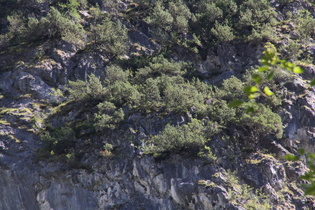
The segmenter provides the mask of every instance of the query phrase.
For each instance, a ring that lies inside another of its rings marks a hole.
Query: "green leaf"
[[[304,71],[301,67],[297,66],[295,68],[294,66],[293,72],[298,74],[302,74]]]
[[[274,94],[267,85],[264,89],[264,93],[269,96],[272,96]]]
[[[314,86],[315,84],[315,79],[312,79],[310,83],[311,86]]]
[[[236,100],[231,101],[228,105],[230,107],[238,107],[242,105],[244,103],[241,101],[236,99]]]
[[[296,156],[291,154],[286,154],[284,157],[285,160],[292,161],[297,161],[300,159]]]
[[[250,99],[254,99],[260,96],[260,94],[256,92],[260,91],[259,90],[256,86],[245,86],[247,87],[243,88],[243,90]]]
[[[279,63],[284,64],[282,63],[286,63],[286,60],[279,60]]]
[[[259,91],[259,89],[255,86],[247,86],[243,88],[243,91],[248,94],[253,93],[255,93]]]
[[[273,59],[272,57],[271,64],[271,65],[276,66],[278,64],[279,60],[275,57]]]
[[[252,93],[248,94],[248,96],[249,99],[254,99],[260,96],[260,94],[258,93]]]
[[[285,62],[285,65],[288,67],[293,67],[295,65],[293,63],[288,61],[289,62]]]
[[[258,85],[262,82],[262,79],[260,75],[256,74],[255,74],[251,76],[253,77],[252,78],[254,82]]]
[[[269,70],[269,67],[267,66],[262,66],[258,68],[258,71],[261,72]]]
[[[266,66],[263,66],[268,68],[269,65],[270,67],[269,59],[268,59],[265,57],[264,56],[260,62],[264,65]],[[263,70],[261,71],[264,71],[269,70],[267,69]],[[261,67],[260,66],[260,68],[261,68]],[[258,68],[258,70],[259,70],[259,69]]]
[[[293,71],[293,67],[296,66],[291,62],[287,61],[285,62],[281,62],[280,66],[284,68],[289,71]]]

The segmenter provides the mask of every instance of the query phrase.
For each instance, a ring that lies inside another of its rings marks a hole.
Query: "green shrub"
[[[50,7],[50,11],[46,17],[37,18],[33,17],[25,18],[21,15],[16,13],[12,15],[7,18],[10,24],[9,30],[13,37],[15,42],[34,41],[45,39],[60,39],[73,44],[82,49],[85,45],[84,36],[85,38],[85,32],[82,26],[78,23],[70,19],[65,15],[61,13],[54,7]]]
[[[186,5],[182,0],[176,0],[172,1],[169,1],[168,6],[169,11],[173,18],[174,18],[174,22],[173,29],[174,30],[178,33],[187,33],[189,30],[189,26],[188,22],[192,15],[189,9]]]
[[[186,62],[177,62],[173,60],[169,60],[163,57],[159,56],[154,58],[153,58],[151,62],[146,66],[142,68],[139,68],[137,72],[136,73],[135,80],[139,83],[143,83],[146,79],[151,78],[156,78],[164,75],[169,76],[180,76],[184,75],[187,71],[191,69],[191,64],[190,64]]]
[[[179,152],[183,150],[187,152],[192,153],[196,155],[199,149],[204,148],[206,142],[208,141],[204,135],[205,127],[202,122],[195,119],[191,119],[193,120],[189,123],[181,126],[172,126],[168,124],[162,132],[158,135],[153,136],[149,141],[145,142],[144,153],[152,153],[158,156],[164,153],[175,153]]]
[[[242,27],[252,27],[254,28],[260,25],[265,23],[265,24],[270,22],[275,16],[275,12],[272,11],[270,6],[270,2],[266,0],[259,1],[251,0],[246,0],[240,7],[240,14],[239,25]]]
[[[33,17],[29,17],[31,18],[28,18],[27,27],[27,32],[25,32],[24,36],[28,36],[24,38],[26,39],[33,40],[36,38],[37,39],[43,39],[53,36],[48,33],[47,28],[49,28],[49,22],[48,18],[44,18],[38,19]]]
[[[48,27],[49,29],[49,37],[58,38],[62,38],[62,39],[71,43],[79,43],[83,41],[83,37],[85,36],[85,32],[80,24],[76,23],[74,23],[70,20],[64,15],[59,12],[56,8],[52,7],[51,7],[47,18],[49,23]],[[45,21],[42,21],[46,23],[47,22],[43,19]]]
[[[141,95],[136,87],[131,84],[132,83],[126,82],[118,81],[113,84],[109,86],[108,85],[108,89],[110,94],[110,99],[108,99],[112,102],[117,106],[128,105],[132,106],[138,104],[141,97]]]
[[[213,86],[208,84],[207,82],[201,81],[197,78],[195,76],[190,83],[197,89],[197,91],[203,94],[205,98],[209,98],[210,96],[213,92]]]
[[[90,30],[89,36],[88,37],[91,43],[91,44],[95,50],[104,51],[106,55],[109,59],[122,55],[125,53],[129,46],[129,40],[127,34],[127,29],[122,24],[120,21],[115,22],[106,17],[105,16],[101,22],[94,25],[91,25]]]
[[[201,151],[197,154],[198,156],[199,157],[203,159],[207,162],[212,163],[216,160],[216,156],[212,153],[211,148],[207,146],[204,146],[204,148],[200,150]]]
[[[207,122],[206,120],[205,127],[205,135],[208,139],[213,137],[214,136],[218,134],[222,131],[223,126],[219,125],[218,122],[212,121],[213,120],[208,120]]]
[[[148,112],[163,107],[166,112],[187,113],[191,109],[197,114],[205,111],[204,98],[203,94],[197,90],[197,88],[193,84],[184,81],[182,77],[179,77],[163,75],[154,79],[150,78],[145,81],[144,84],[139,87],[141,94],[141,102],[138,107],[144,112]]]
[[[142,93],[140,102],[139,107],[142,112],[150,112],[151,110],[155,110],[160,107],[162,106],[162,99],[159,86],[159,81],[156,79],[150,78],[146,80],[145,83],[140,86],[140,92]]]
[[[117,109],[115,105],[113,103],[105,101],[97,105],[98,109],[99,109],[98,113],[95,113],[94,116],[95,124],[94,122],[94,126],[98,132],[99,131],[100,131],[107,128],[112,129],[116,128],[116,127],[124,118],[124,113],[122,109]]]
[[[247,209],[265,210],[272,209],[270,205],[270,200],[268,196],[264,194],[259,190],[255,190],[253,189],[249,186],[245,184],[240,184],[239,181],[236,176],[236,173],[228,170],[226,175],[227,177],[227,182],[230,187],[228,191],[228,193],[229,201],[237,205],[239,205]]]
[[[130,73],[129,71],[125,71],[120,67],[116,65],[111,65],[107,67],[106,66],[105,74],[106,72],[106,76],[105,83],[108,85],[114,84],[114,83],[119,81],[122,82],[128,82],[129,76],[130,78]]]
[[[213,1],[201,0],[196,3],[196,6],[193,2],[190,6],[194,8],[194,16],[196,17],[196,21],[191,22],[191,26],[200,37],[204,45],[207,46],[212,43],[225,42],[237,39],[244,39],[247,41],[266,40],[275,40],[274,31],[272,27],[274,20],[275,14],[272,10],[267,0],[261,1],[247,0],[243,1],[233,0],[217,0]]]
[[[53,128],[53,130],[49,132],[45,132],[41,134],[41,138],[44,142],[45,148],[49,153],[53,155],[64,154],[68,153],[75,145],[76,143],[76,137],[74,132],[72,128],[68,126],[62,126],[64,127],[57,128]]]
[[[163,91],[163,95],[162,100],[164,101],[166,108],[167,111],[173,111],[181,113],[185,113],[188,109],[193,107],[194,106],[197,110],[201,108],[203,108],[204,98],[194,87],[187,83],[182,85],[178,84],[168,84],[166,85],[164,90]]]
[[[219,99],[213,99],[213,101],[211,105],[207,106],[207,114],[211,121],[212,120],[217,122],[222,126],[226,126],[234,123],[236,119],[237,114],[237,110],[229,107],[227,102],[225,100]]]
[[[196,17],[198,21],[196,21],[198,25],[199,23],[200,25],[199,27],[205,26],[203,27],[208,28],[214,24],[216,20],[218,20],[222,18],[223,16],[223,11],[218,7],[217,7],[215,3],[207,1],[208,0],[202,0],[197,3],[197,8]]]
[[[161,1],[157,1],[150,16],[145,19],[146,22],[150,24],[154,27],[156,28],[160,28],[166,31],[170,31],[172,28],[172,26],[174,19],[171,14],[165,7]]]
[[[56,8],[52,7],[50,7],[50,11],[47,17],[42,17],[38,22],[38,24],[31,24],[34,26],[29,28],[30,31],[32,31],[32,34],[36,34],[38,39],[38,37],[46,37],[60,39],[60,38],[70,43],[72,43],[76,45],[82,49],[85,45],[85,40],[84,42],[85,34],[86,33],[81,24],[69,19],[66,15],[60,13]],[[31,21],[34,22],[34,20]]]
[[[83,7],[87,6],[87,0],[67,0],[67,3],[57,3],[58,6],[61,10],[68,11],[71,16],[75,18],[80,18],[80,16],[77,10],[81,7]]]
[[[182,0],[175,0],[164,2],[159,0],[155,2],[151,13],[144,20],[151,26],[151,30],[157,40],[162,43],[164,47],[169,47],[178,45],[185,46],[188,42],[192,44],[196,41],[191,40],[187,41],[184,35],[189,32],[190,27],[189,26],[189,22],[192,17],[192,14],[189,9],[186,5]]]
[[[108,94],[108,90],[104,87],[99,78],[98,78],[93,74],[89,76],[88,81],[76,80],[78,81],[69,81],[69,84],[67,88],[69,95],[70,100],[79,101],[86,101],[90,100],[95,101],[101,101],[105,99],[105,98]]]
[[[228,79],[224,80],[221,86],[214,89],[216,90],[215,95],[216,98],[220,98],[227,101],[230,101],[234,99],[239,99],[239,100],[244,99],[246,98],[246,94],[245,96],[243,89],[245,86],[243,81],[234,76],[233,76]]]
[[[28,37],[27,20],[22,14],[18,13],[13,13],[12,15],[8,15],[7,18],[8,23],[9,21],[9,33],[7,33],[7,38],[11,39],[16,42],[19,42]]]
[[[0,48],[2,48],[4,46],[8,45],[8,44],[10,40],[11,39],[10,34],[0,34]]]
[[[309,11],[305,10],[303,11],[299,11],[300,15],[300,16],[297,20],[297,30],[301,38],[311,37],[314,38],[315,34],[315,29],[314,31],[315,25],[315,20],[313,16]]]
[[[259,137],[268,135],[272,134],[276,136],[278,138],[282,138],[283,132],[283,127],[281,118],[278,114],[274,113],[271,109],[263,105],[264,104],[252,103],[248,102],[243,105],[243,109],[247,110],[250,108],[254,110],[254,112],[244,112],[244,114],[240,117],[239,122],[239,126],[243,126],[247,130],[254,135],[252,139],[255,139]]]
[[[224,15],[224,18],[230,20],[236,13],[237,15],[238,9],[238,5],[237,5],[235,0],[214,0],[216,6],[222,10]]]
[[[194,86],[189,83],[184,81],[182,77],[176,76],[171,77],[166,75],[159,76],[155,79],[149,78],[141,88],[143,96],[142,99],[147,100],[143,103],[150,105],[154,109],[160,107],[164,107],[166,112],[170,112],[185,113],[192,107],[195,111],[200,111],[205,108],[204,105],[204,97]],[[147,90],[143,87],[148,87],[154,92],[150,92],[147,88]],[[143,108],[148,111],[146,108],[141,105],[139,106]]]
[[[225,42],[232,41],[235,37],[232,29],[228,24],[224,24],[224,25],[217,22],[216,22],[214,26],[215,27],[211,29],[211,33],[220,41],[218,42]]]
[[[278,39],[275,34],[276,34],[275,29],[276,28],[272,27],[269,23],[265,24],[261,24],[261,26],[258,26],[252,29],[251,34],[247,36],[246,40],[249,41],[271,41],[276,42]]]

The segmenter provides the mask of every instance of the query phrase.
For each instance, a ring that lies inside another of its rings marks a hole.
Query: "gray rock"
[[[155,52],[161,49],[161,46],[158,44],[154,42],[145,34],[137,30],[129,30],[128,32],[128,36],[132,44],[131,53],[137,53],[142,54],[151,55]],[[138,44],[140,46],[138,46],[134,44]]]
[[[31,94],[34,98],[41,99],[45,99],[50,96],[51,92],[50,88],[40,77],[27,73],[28,72],[19,71],[16,76],[15,83],[14,81],[13,87],[21,93],[24,94]]]
[[[68,69],[68,73],[70,78],[74,80],[80,79],[81,80],[87,80],[89,75],[93,74],[99,77],[105,77],[105,73],[104,71],[106,67],[107,63],[106,59],[101,55],[97,53],[88,53],[80,55],[79,55],[71,61],[71,63]]]

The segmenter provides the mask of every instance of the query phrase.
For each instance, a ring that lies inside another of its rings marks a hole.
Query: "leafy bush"
[[[232,188],[228,190],[228,192],[229,200],[233,203],[241,206],[245,208],[246,209],[253,209],[262,210],[271,209],[269,197],[263,193],[262,193],[258,190],[253,189],[249,186],[245,184],[240,184],[235,172],[227,171],[227,181],[228,185]]]
[[[106,72],[106,76],[105,83],[108,85],[114,84],[114,83],[119,81],[122,82],[128,82],[130,76],[130,72],[129,71],[125,71],[120,67],[116,65],[111,65],[107,67],[106,66],[105,74]]]
[[[37,27],[30,27],[30,30],[34,32],[36,30],[38,34],[36,35],[42,37],[48,36],[50,38],[60,38],[70,43],[76,44],[76,45],[80,47],[84,47],[85,43],[84,41],[85,33],[84,29],[83,28],[80,24],[75,22],[71,20],[65,15],[60,13],[56,8],[52,7],[51,7],[48,15],[47,18],[44,17],[39,20]],[[43,29],[39,31],[38,32],[38,28]]]
[[[214,26],[215,27],[211,29],[211,33],[220,41],[218,42],[227,42],[233,40],[235,37],[233,33],[232,29],[229,25],[225,24],[223,25],[217,22],[216,22]]]
[[[116,106],[129,105],[133,105],[138,104],[141,97],[141,95],[136,87],[131,84],[132,83],[127,82],[117,81],[112,85],[108,86],[108,87],[110,94],[110,101],[114,103]]]
[[[262,40],[266,39],[271,40],[275,39],[272,26],[275,18],[275,12],[273,12],[267,0],[257,2],[252,0],[241,1],[235,0],[215,0],[215,1],[199,0],[195,6],[192,2],[190,6],[194,8],[194,15],[197,19],[191,23],[192,29],[197,32],[205,46],[209,46],[209,44],[213,43],[230,41],[236,39],[243,39],[247,41]]]
[[[275,35],[276,34],[275,31],[274,27],[270,26],[272,25],[268,23],[266,24],[261,24],[261,25],[256,27],[252,29],[251,34],[247,36],[246,40],[249,41],[271,41],[275,42],[279,40],[278,39]]]
[[[59,128],[55,128],[50,132],[46,132],[42,133],[41,137],[44,141],[46,150],[52,154],[58,155],[59,154],[65,154],[69,152],[75,145],[76,136],[72,128],[68,126],[64,126]]]
[[[252,103],[248,102],[250,103],[245,103],[243,106],[245,110],[251,109],[255,111],[253,112],[246,112],[241,116],[239,120],[239,124],[240,126],[244,126],[250,133],[254,134],[253,138],[255,139],[258,137],[272,134],[276,136],[278,138],[282,138],[283,132],[283,127],[281,117],[277,114],[273,112],[270,108],[268,108],[262,104],[254,103]]]
[[[250,139],[257,143],[259,137],[270,135],[274,135],[278,138],[282,138],[283,128],[280,116],[272,111],[270,108],[260,103],[248,101],[249,100],[243,90],[251,86],[245,86],[251,83],[251,78],[253,77],[253,73],[249,72],[242,81],[236,77],[232,77],[224,81],[220,87],[215,87],[213,92],[210,93],[211,103],[207,108],[207,116],[212,120],[220,124],[219,125],[227,127],[232,126],[248,134],[245,135],[251,135]],[[260,101],[276,107],[278,99],[275,95],[265,100]],[[229,103],[234,99],[239,99],[241,106],[235,109]],[[265,78],[261,74],[260,78]],[[246,77],[250,77],[250,79],[246,79]]]
[[[23,34],[26,33],[27,30],[26,25],[26,20],[23,16],[23,15],[18,13],[14,13],[11,15],[7,16],[7,19],[9,23],[9,37],[18,39],[19,37],[23,37]]]
[[[170,12],[170,13],[174,19],[174,23],[173,30],[174,30],[178,33],[187,33],[189,29],[188,21],[192,16],[192,15],[189,9],[186,5],[182,0],[176,0],[174,1],[170,1],[168,4],[168,8]]]
[[[230,101],[237,98],[238,99],[245,99],[246,97],[243,90],[245,83],[236,77],[234,76],[230,77],[230,78],[223,81],[221,86],[216,88],[215,89],[215,96],[216,98],[220,98],[227,101]]]
[[[77,10],[78,10],[79,7],[83,7],[87,6],[87,0],[68,0],[67,3],[57,3],[58,6],[61,10],[68,11],[72,17],[76,18],[80,18],[80,16]]]
[[[145,80],[148,78],[155,78],[163,75],[174,76],[180,76],[186,73],[187,69],[190,67],[188,63],[182,62],[176,62],[172,60],[169,60],[165,58],[161,57],[157,57],[151,60],[153,61],[149,63],[146,67],[138,69],[138,71],[136,75],[136,80],[140,82]]]
[[[171,40],[174,41],[179,38],[177,34],[182,34],[188,32],[189,28],[188,20],[190,19],[192,14],[186,5],[182,0],[173,0],[163,4],[163,1],[156,1],[152,11],[151,15],[146,18],[147,23],[149,23],[152,27],[152,29],[155,35],[162,43],[171,44],[170,38],[175,38]]]
[[[212,152],[210,147],[206,146],[204,146],[204,148],[200,150],[201,151],[197,154],[198,156],[199,157],[203,159],[207,162],[213,163],[216,159],[216,157]]]
[[[78,81],[69,81],[69,85],[67,88],[69,95],[70,100],[79,101],[89,101],[87,100],[96,101],[103,101],[108,94],[108,91],[103,85],[99,78],[98,78],[93,74],[89,76],[88,81],[76,80]]]
[[[223,126],[227,126],[231,124],[234,124],[237,116],[237,110],[234,109],[229,107],[227,102],[224,100],[220,100],[214,99],[212,104],[208,106],[207,107],[207,114],[210,119],[211,120],[212,120],[219,123],[219,125]]]
[[[185,113],[188,109],[193,107],[194,106],[197,110],[204,107],[203,106],[204,99],[203,97],[194,87],[188,84],[183,84],[183,85],[168,83],[170,84],[166,84],[165,88],[163,91],[163,96],[162,98],[168,111],[173,111],[181,113]]]
[[[202,0],[197,3],[197,12],[195,13],[196,19],[197,17],[195,28],[196,29],[200,32],[198,33],[202,33],[202,28],[210,29],[216,21],[222,18],[223,16],[223,12],[219,7],[218,8],[214,2],[210,2],[206,0]],[[202,35],[207,35],[205,34],[204,34]]]
[[[141,98],[141,102],[139,105],[140,111],[145,112],[149,112],[150,110],[154,110],[162,106],[162,99],[160,91],[159,82],[159,80],[150,78],[146,80],[145,83],[140,86],[140,92],[142,93]]]
[[[127,35],[127,31],[120,21],[115,22],[111,20],[107,17],[103,17],[101,23],[97,23],[93,25],[91,25],[89,36],[88,36],[93,48],[102,51],[104,51],[108,58],[111,59],[117,56],[122,55],[125,53],[129,46],[129,40]]]
[[[299,35],[303,38],[310,37],[314,38],[315,36],[315,30],[314,32],[315,24],[315,20],[313,16],[309,11],[305,10],[304,11],[300,11],[300,16],[297,20],[298,27],[297,28]]]
[[[266,0],[258,1],[259,2],[252,0],[247,0],[241,5],[240,10],[240,20],[239,25],[242,27],[252,27],[254,28],[258,26],[263,23],[265,23],[265,24],[269,22],[275,17],[275,13],[271,10],[270,3],[270,2]]]
[[[97,131],[108,128],[113,129],[115,128],[117,124],[121,122],[124,118],[124,113],[122,109],[120,108],[119,110],[113,103],[106,101],[103,102],[98,104],[97,107],[99,111],[96,113],[94,115],[95,122],[94,125]]]
[[[162,132],[158,135],[152,137],[149,141],[145,142],[144,151],[146,153],[152,153],[158,156],[164,153],[170,152],[175,153],[179,152],[183,150],[193,154],[201,148],[204,148],[206,142],[208,141],[204,134],[205,130],[205,127],[202,122],[195,119],[191,119],[193,120],[189,123],[182,126],[172,126],[168,124]]]
[[[153,9],[152,14],[145,20],[154,27],[156,28],[160,28],[160,30],[169,31],[172,29],[172,24],[174,20],[174,19],[171,14],[165,7],[161,1],[157,1]]]
[[[195,86],[195,82],[185,82],[183,78],[179,76],[171,76],[164,75],[154,78],[149,78],[145,80],[142,85],[139,86],[138,89],[141,94],[141,103],[138,104],[138,108],[139,108],[141,112],[149,112],[153,110],[157,111],[161,108],[168,113],[170,112],[181,113],[185,113],[190,112],[198,115],[203,113],[206,109],[204,102],[206,96],[203,95],[203,92],[199,91]]]
[[[27,41],[33,41],[45,39],[61,39],[68,42],[76,45],[77,47],[82,48],[86,45],[84,40],[85,36],[85,32],[82,26],[78,23],[70,19],[65,15],[61,13],[55,7],[51,7],[47,17],[36,18],[34,17],[25,18],[20,14],[15,13],[7,18],[10,24],[9,31],[10,29],[10,33],[16,42]]]

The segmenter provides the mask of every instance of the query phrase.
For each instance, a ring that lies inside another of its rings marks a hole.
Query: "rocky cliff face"
[[[304,182],[298,178],[307,171],[306,163],[285,161],[282,157],[286,154],[296,154],[297,148],[304,147],[307,151],[314,152],[315,130],[315,89],[307,86],[306,82],[302,77],[296,76],[292,83],[283,87],[283,93],[290,92],[282,105],[281,116],[283,120],[285,132],[281,141],[271,138],[260,139],[262,145],[266,152],[244,150],[238,140],[233,138],[226,138],[226,133],[219,134],[209,143],[217,159],[213,162],[203,158],[191,157],[185,153],[175,154],[165,158],[157,158],[143,154],[140,148],[134,144],[151,135],[157,134],[167,122],[172,121],[174,125],[188,122],[188,116],[167,115],[162,117],[154,113],[145,115],[137,113],[130,115],[126,126],[118,132],[113,132],[98,136],[90,137],[92,141],[107,142],[115,141],[118,146],[114,148],[111,155],[104,154],[101,146],[87,149],[81,160],[80,165],[65,163],[61,160],[47,159],[39,155],[42,143],[37,131],[43,123],[42,119],[51,113],[47,104],[60,102],[64,99],[52,94],[51,88],[63,90],[68,81],[78,79],[85,80],[91,73],[104,78],[104,71],[109,61],[100,52],[82,52],[73,45],[63,41],[46,41],[38,46],[25,47],[19,52],[0,54],[1,69],[0,74],[1,94],[0,105],[1,109],[0,142],[0,209],[53,209],[57,210],[82,209],[235,209],[261,208],[266,210],[269,206],[273,209],[315,209],[314,197],[305,196],[300,186]],[[246,69],[259,63],[258,59],[263,49],[262,45],[234,42],[219,45],[203,59],[195,55],[190,57],[200,75],[207,77],[208,82],[219,84],[225,79],[234,75],[239,76]],[[145,30],[133,29],[128,34],[131,43],[143,46],[146,54],[150,55],[160,50],[161,46],[150,39]],[[74,108],[63,116],[52,116],[51,121],[56,124],[65,119],[69,121],[80,117]],[[313,66],[309,66],[307,78],[315,78],[315,72]],[[253,194],[249,187],[260,190],[267,198],[257,192]],[[128,56],[137,50],[132,48]],[[121,9],[125,5],[121,1]]]
[[[283,155],[293,152],[297,149],[298,140],[303,141],[303,145],[311,152],[314,148],[314,110],[315,92],[309,91],[300,98],[289,98],[284,112],[286,127],[286,138],[281,144],[271,139],[266,140],[266,148],[273,153],[276,157],[255,153],[245,156],[245,152],[234,150],[238,148],[232,140],[222,140],[219,135],[211,144],[218,158],[215,163],[205,163],[204,160],[175,155],[163,160],[157,160],[148,155],[141,155],[137,149],[131,146],[129,141],[121,139],[123,147],[117,151],[113,157],[104,157],[99,154],[100,150],[89,151],[84,164],[90,165],[90,170],[80,169],[74,169],[61,163],[35,159],[36,153],[41,143],[37,135],[33,132],[31,118],[39,112],[44,106],[40,104],[42,100],[55,101],[54,97],[49,94],[51,87],[58,87],[64,85],[69,78],[84,78],[91,72],[98,72],[93,66],[96,62],[104,67],[101,55],[77,55],[66,50],[59,62],[52,58],[29,68],[27,63],[15,65],[11,70],[1,72],[2,94],[6,96],[1,99],[1,107],[3,107],[2,117],[6,122],[1,125],[1,196],[0,209],[7,209],[244,209],[234,203],[236,199],[241,200],[247,198],[242,193],[247,184],[252,187],[260,188],[270,197],[273,207],[283,209],[293,208],[300,209],[313,208],[314,202],[312,198],[304,197],[303,191],[296,186],[302,182],[297,178],[307,170],[303,163],[292,163],[282,160]],[[133,120],[137,122],[147,133],[141,132],[137,134],[127,133],[130,137],[141,139],[141,135],[155,134],[160,128],[161,121],[153,116],[135,116]],[[228,168],[239,171],[234,175],[241,180],[230,184]],[[293,88],[299,89],[304,93],[303,80],[296,78]],[[69,63],[73,60],[79,60],[79,65],[72,67]],[[225,68],[226,57],[218,55],[219,59],[224,61],[221,65]],[[174,118],[178,122],[184,120]],[[235,66],[230,61],[230,66]]]

